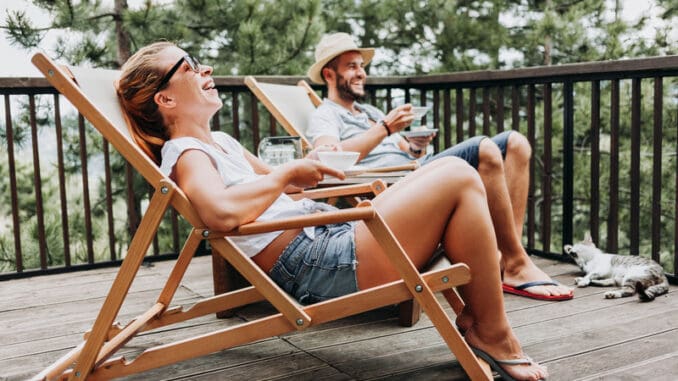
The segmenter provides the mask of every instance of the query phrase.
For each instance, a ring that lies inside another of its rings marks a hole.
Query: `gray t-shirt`
[[[371,105],[355,103],[355,107],[359,110],[360,114],[355,115],[340,105],[328,99],[324,99],[322,103],[313,113],[305,136],[313,143],[319,136],[332,136],[342,141],[363,133],[370,128],[370,119],[376,122],[380,121],[385,117],[384,113]],[[399,149],[398,142],[402,139],[397,133],[384,138],[363,160],[357,164],[372,168],[407,164],[417,159]]]

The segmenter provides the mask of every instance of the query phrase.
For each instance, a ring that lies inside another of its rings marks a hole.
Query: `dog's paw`
[[[616,291],[608,291],[604,293],[604,297],[607,299],[610,299],[619,298],[623,297],[622,292],[618,290],[614,290]]]
[[[574,280],[576,286],[581,287],[586,287],[590,284],[590,280],[586,278],[580,277],[576,277]]]

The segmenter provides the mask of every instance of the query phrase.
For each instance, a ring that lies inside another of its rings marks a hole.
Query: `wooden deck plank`
[[[333,365],[357,379],[387,378],[395,374],[410,373],[418,369],[430,367],[436,365],[447,365],[450,371],[463,372],[452,354],[434,329],[424,329],[383,336],[379,336],[372,339],[323,348],[310,351],[314,355]]]
[[[212,369],[208,372],[204,373],[194,373],[187,376],[183,376],[183,378],[206,377],[204,379],[238,381],[267,380],[283,377],[296,380],[302,374],[311,375],[327,366],[319,360],[303,352],[295,352],[288,354],[267,358],[252,362],[246,363],[236,366],[221,365],[218,369]],[[144,380],[155,379],[151,373],[145,377],[135,378],[138,380]],[[213,358],[211,364],[225,363],[220,358]],[[225,354],[230,354],[228,350]]]
[[[374,378],[370,380],[389,381],[428,381],[432,380],[441,381],[468,381],[468,378],[458,363],[449,361],[438,364],[434,364],[423,368],[416,369],[402,373],[392,374],[382,377]]]
[[[0,313],[0,342],[8,345],[28,341],[36,336],[43,337],[51,337],[71,333],[81,333],[90,328],[96,315],[104,300],[102,297],[97,299],[83,300],[65,303],[37,306],[29,310],[23,309]],[[124,323],[147,309],[149,305],[147,301],[157,299],[158,290],[140,292],[130,298],[121,310],[118,321]],[[180,289],[177,294],[177,301],[184,303],[195,302],[199,298]],[[26,319],[26,311],[30,311],[31,319]],[[0,346],[0,355],[3,350]]]
[[[305,330],[219,352],[126,378],[132,380],[215,380],[227,378],[237,380],[408,380],[465,380],[466,376],[424,315],[417,325],[407,328],[397,326],[397,308],[391,306],[339,320]],[[672,285],[670,293],[650,303],[639,303],[636,297],[606,301],[602,295],[608,288],[591,287],[575,290],[575,299],[567,302],[545,302],[509,295],[505,299],[509,318],[527,353],[549,366],[552,380],[595,379],[671,379],[678,372],[676,344],[678,337],[678,288]],[[118,269],[98,269],[80,273],[54,275],[1,282],[0,288],[0,380],[20,380],[30,377],[81,341],[82,333],[89,328]],[[275,311],[267,302],[241,308],[232,319],[215,319],[213,315],[141,335],[122,349],[120,353],[132,358],[145,348],[198,333],[203,333],[244,320],[251,320]],[[119,317],[122,322],[148,308],[155,300],[173,263],[168,261],[141,268]],[[208,256],[194,259],[172,305],[189,305],[200,297],[211,296],[211,260]],[[536,263],[555,279],[565,284],[571,284],[578,271],[575,265],[534,257]]]
[[[333,367],[325,365],[323,367],[311,369],[289,375],[281,375],[270,378],[271,381],[315,381],[319,380],[328,381],[343,381],[354,380],[350,376],[340,372]],[[221,377],[228,377],[229,375],[225,374]]]
[[[248,373],[252,376],[249,380],[266,378],[276,374],[291,374],[304,370],[314,369],[325,365],[307,354],[302,352],[280,339],[274,338],[214,353],[205,356],[159,368],[124,378],[128,380],[138,380],[183,379],[197,377],[212,377],[212,379],[224,379],[245,380]],[[219,378],[218,374],[229,374],[229,377]]]
[[[542,338],[567,336],[575,332],[597,329],[602,331],[611,328],[615,325],[640,318],[673,311],[678,312],[678,292],[674,291],[664,298],[659,298],[653,303],[640,303],[633,301],[610,304],[608,308],[592,309],[580,311],[575,314],[565,314],[554,318],[550,316],[545,319],[530,318],[530,322],[524,322],[519,319],[511,319],[512,324],[518,332],[537,332]],[[652,326],[659,322],[646,322]],[[601,304],[608,301],[604,300]]]
[[[678,370],[678,352],[674,352],[668,354],[645,359],[639,362],[635,362],[631,365],[619,368],[609,371],[592,375],[588,375],[580,380],[642,380],[665,381],[675,381]],[[664,372],[658,372],[658,368],[664,370]]]
[[[671,331],[638,340],[627,341],[616,345],[611,345],[594,351],[584,352],[574,356],[570,356],[548,363],[549,370],[552,376],[550,380],[556,381],[561,380],[574,380],[605,372],[615,371],[659,354],[675,353],[678,337],[678,328]],[[651,377],[652,380],[657,379],[663,375],[671,375],[675,378],[676,365],[666,361],[658,361],[653,364],[653,371],[658,377]]]
[[[68,282],[63,284],[59,283],[45,283],[43,277],[34,277],[28,279],[33,279],[36,283],[32,289],[23,287],[17,288],[13,287],[3,288],[3,295],[5,295],[5,301],[0,302],[0,311],[9,311],[17,309],[24,309],[36,306],[64,303],[79,300],[85,300],[95,298],[101,298],[106,296],[114,278],[109,274],[103,274],[104,279],[97,281],[94,278],[87,282],[77,283]],[[163,284],[163,278],[157,274],[140,273],[133,283],[130,292],[134,292],[140,290],[147,290],[159,289]],[[13,280],[7,283],[12,284]]]

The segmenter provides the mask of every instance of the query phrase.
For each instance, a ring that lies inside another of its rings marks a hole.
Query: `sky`
[[[0,36],[0,57],[4,58],[0,66],[0,77],[40,77],[41,75],[38,70],[34,68],[30,61],[30,57],[35,51],[27,51],[10,45],[6,37],[4,30],[2,30]],[[7,10],[27,9],[29,15],[36,24],[43,26],[50,24],[48,15],[41,10],[35,7],[27,0],[0,0],[0,24],[4,26]],[[654,15],[658,12],[657,7],[653,5],[655,1],[629,0],[623,0],[623,12],[622,17],[628,20],[633,21],[637,20],[641,15],[646,14]],[[648,37],[654,35],[650,26],[647,30],[638,32]],[[672,39],[678,42],[678,27],[676,29]],[[134,7],[135,0],[131,0],[129,5]],[[48,34],[48,38],[53,37]],[[45,44],[46,48],[50,44]],[[168,0],[161,0],[165,2]]]

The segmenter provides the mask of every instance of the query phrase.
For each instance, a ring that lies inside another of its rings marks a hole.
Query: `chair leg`
[[[421,307],[417,301],[413,299],[406,301],[399,304],[399,325],[405,327],[411,327],[415,325],[419,320],[421,315]]]
[[[414,299],[400,303],[399,308],[399,325],[406,327],[412,327],[419,321],[421,314],[421,305]],[[426,271],[450,266],[451,264],[444,254],[444,250],[442,246],[438,246],[429,263],[425,267]]]
[[[212,252],[212,268],[213,280],[214,296],[219,295],[227,292],[228,289],[226,285],[228,282],[227,268],[226,270],[227,263],[221,256],[214,252]],[[226,310],[215,313],[217,318],[228,318],[232,316],[231,310]]]
[[[249,284],[240,273],[235,270],[226,260],[215,251],[212,251],[212,268],[214,287],[214,295],[218,295],[239,289],[249,286]],[[229,309],[215,313],[217,318],[231,318],[234,314],[234,310]]]

